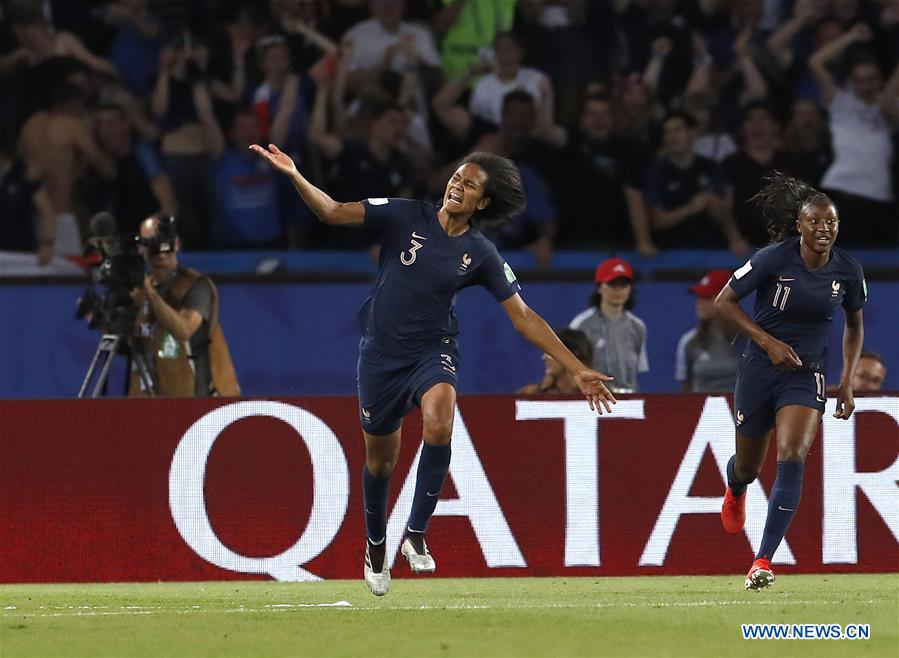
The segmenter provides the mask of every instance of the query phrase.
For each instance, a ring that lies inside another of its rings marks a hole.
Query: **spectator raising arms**
[[[834,159],[820,183],[839,207],[842,215],[852,220],[846,224],[841,238],[846,244],[873,246],[897,241],[896,205],[890,177],[890,169],[893,156],[892,128],[888,119],[899,120],[899,64],[885,89],[880,68],[874,57],[864,53],[855,56],[849,64],[849,89],[839,88],[827,66],[828,62],[842,54],[852,45],[871,40],[872,33],[868,25],[859,23],[839,38],[815,52],[808,62],[829,109],[830,127],[833,137]]]

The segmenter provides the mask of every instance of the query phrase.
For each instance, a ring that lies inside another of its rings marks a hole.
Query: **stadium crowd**
[[[633,248],[645,257],[672,248],[727,248],[740,256],[767,242],[763,216],[748,202],[773,168],[802,178],[832,195],[842,215],[840,246],[898,245],[896,140],[899,115],[899,2],[893,0],[410,0],[83,0],[6,0],[0,4],[0,129],[0,250],[35,251],[44,263],[56,254],[78,253],[90,216],[105,209],[117,218],[121,232],[132,232],[152,212],[175,214],[186,250],[229,248],[368,249],[377,237],[363,231],[335,233],[315,221],[286,181],[248,151],[248,144],[274,142],[293,157],[304,175],[340,200],[398,196],[439,198],[455,159],[474,149],[511,157],[521,170],[528,198],[527,210],[490,236],[500,248],[531,248],[540,266],[550,266],[554,248]]]

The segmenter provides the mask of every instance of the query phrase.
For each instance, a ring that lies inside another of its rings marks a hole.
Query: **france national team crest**
[[[466,274],[470,265],[471,265],[472,259],[467,252],[462,257],[460,266],[458,270],[459,274]]]
[[[744,415],[741,410],[737,410],[736,417],[736,424],[738,427],[742,425],[745,419],[744,420]]]
[[[836,297],[839,295],[840,287],[840,282],[835,280],[832,283],[832,297]]]

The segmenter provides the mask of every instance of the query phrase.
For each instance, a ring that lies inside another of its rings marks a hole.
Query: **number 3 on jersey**
[[[784,286],[780,283],[775,284],[777,288],[773,302],[773,306],[782,310],[784,310],[791,290],[790,286]]]
[[[416,251],[422,248],[423,244],[417,240],[427,240],[427,238],[419,235],[415,232],[412,232],[411,244],[408,257],[405,251],[400,253],[400,259],[403,265],[408,266],[413,264],[417,257]]]

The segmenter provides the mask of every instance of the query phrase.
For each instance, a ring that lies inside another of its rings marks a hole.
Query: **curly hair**
[[[776,170],[764,178],[764,186],[749,200],[761,207],[766,223],[766,227],[771,243],[781,242],[795,232],[795,225],[801,211],[806,205],[833,204],[832,200],[825,194],[798,179],[786,175]]]
[[[514,163],[507,158],[484,152],[473,152],[461,160],[459,166],[469,163],[478,165],[488,175],[483,197],[491,200],[486,207],[477,211],[472,219],[480,226],[496,226],[523,211],[526,205],[526,198],[520,173]]]

